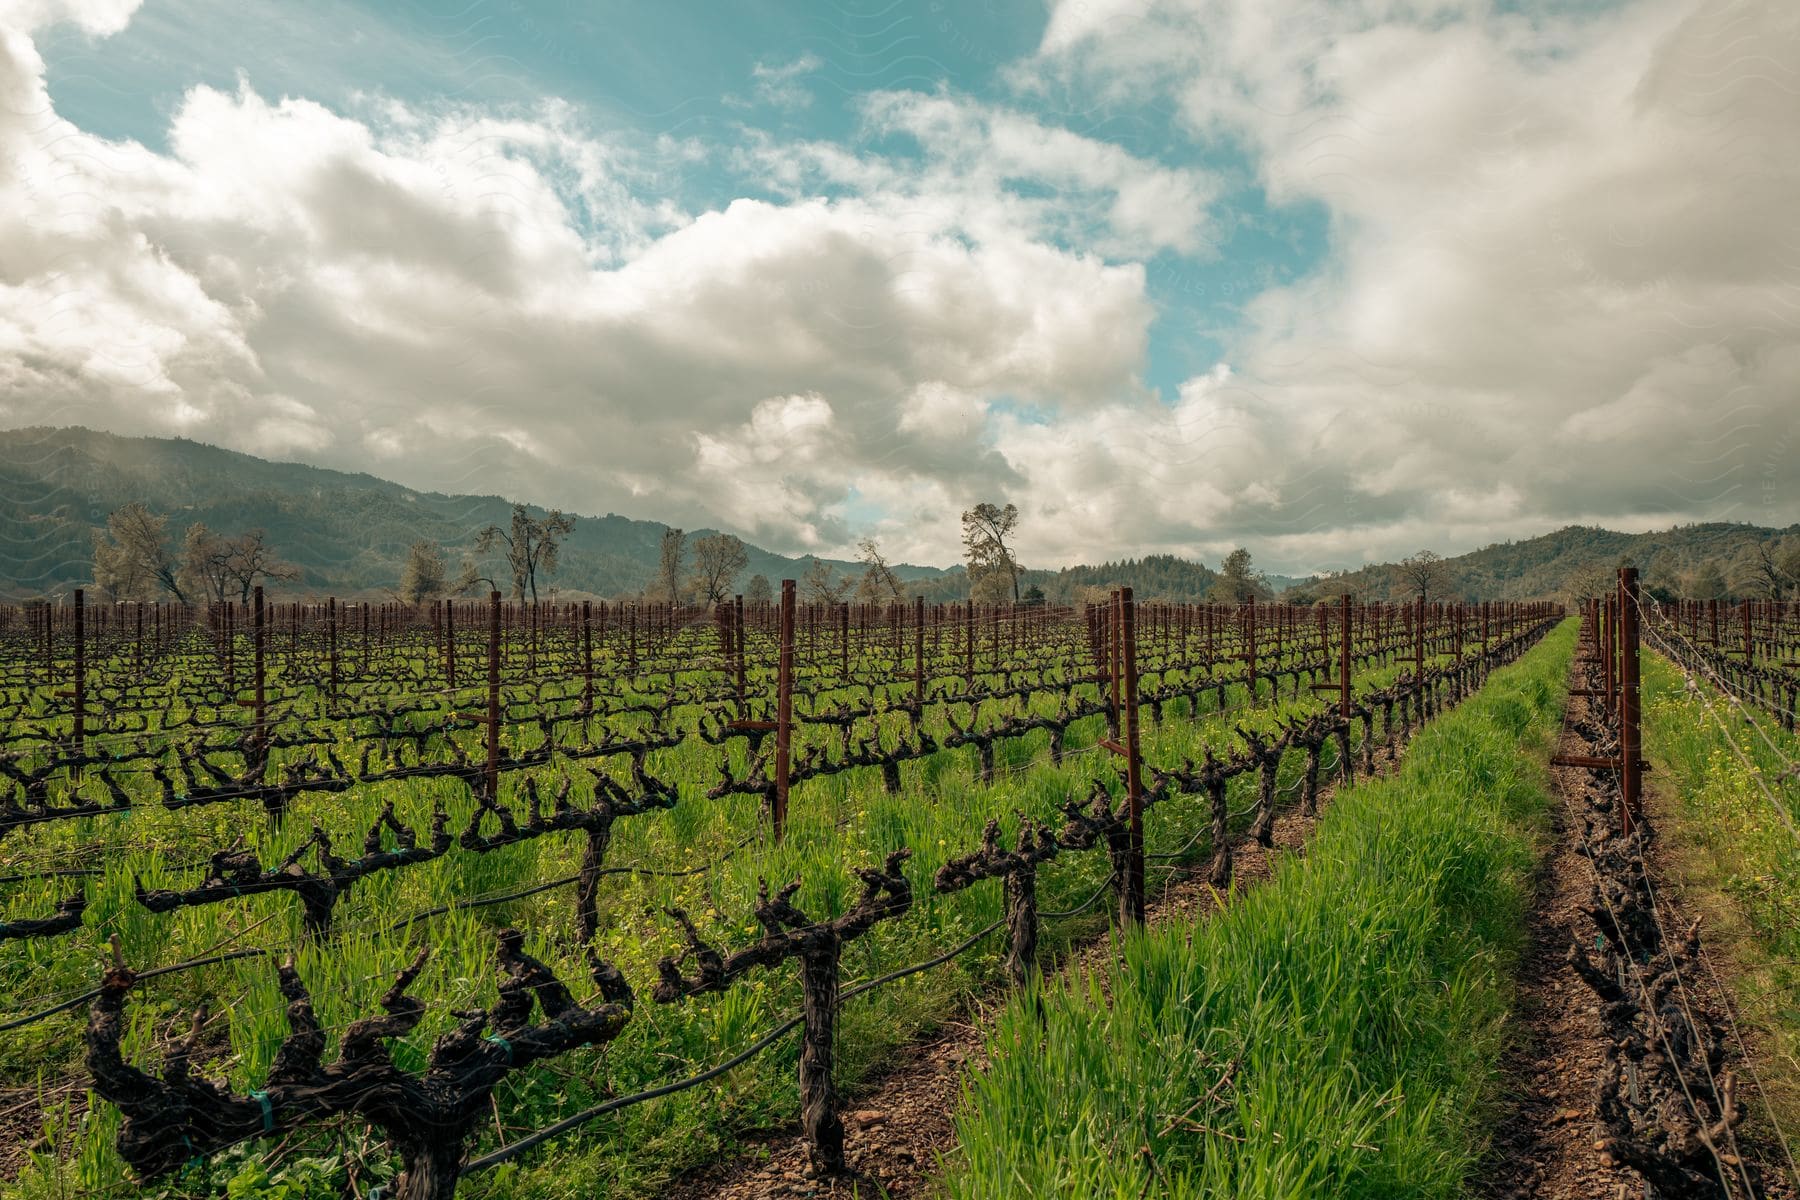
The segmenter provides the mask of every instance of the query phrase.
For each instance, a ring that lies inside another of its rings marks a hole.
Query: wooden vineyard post
[[[1620,666],[1619,698],[1622,811],[1621,832],[1630,836],[1639,810],[1641,782],[1640,674],[1639,669],[1638,573],[1636,567],[1624,567],[1619,570],[1618,601],[1619,616],[1618,623]]]
[[[850,605],[846,602],[839,605],[840,661],[840,681],[848,682],[849,675]]]
[[[1463,629],[1464,607],[1460,601],[1451,606],[1453,668],[1456,672],[1452,677],[1452,697],[1457,700],[1461,699],[1462,677],[1461,671],[1463,644]]]
[[[1352,713],[1351,676],[1352,668],[1352,596],[1345,592],[1341,598],[1341,638],[1339,672],[1340,696],[1340,715],[1347,723]]]
[[[1422,682],[1425,668],[1425,640],[1426,606],[1425,600],[1422,595],[1416,601],[1414,617],[1414,655],[1416,678]]]
[[[968,690],[973,689],[975,626],[975,605],[972,598],[966,602],[965,613],[965,685]]]
[[[1604,666],[1603,675],[1604,697],[1604,708],[1609,715],[1616,712],[1617,644],[1616,596],[1601,599],[1602,621],[1601,632]]]
[[[339,685],[339,666],[337,650],[337,608],[335,597],[329,597],[327,605],[328,676],[329,678],[327,700],[329,704],[334,706]]]
[[[80,758],[85,752],[85,709],[86,687],[85,620],[85,607],[84,590],[76,588],[73,597],[73,618],[74,652],[72,697],[73,703],[72,735],[74,756]],[[78,763],[71,773],[72,778],[80,778],[80,768]]]
[[[266,745],[267,736],[266,721],[266,678],[265,674],[267,635],[265,606],[263,588],[259,585],[254,590],[253,596],[254,614],[254,712],[255,738],[259,745]]]
[[[924,654],[925,604],[924,597],[915,597],[914,664],[914,702],[918,707],[920,717],[922,718],[925,696]]]
[[[583,660],[583,692],[582,711],[584,716],[591,715],[593,708],[593,660],[591,614],[592,605],[590,600],[583,600],[581,606],[581,625]]]
[[[1106,649],[1106,674],[1109,691],[1108,697],[1109,707],[1108,714],[1109,736],[1116,739],[1122,734],[1120,691],[1121,687],[1120,628],[1117,596],[1115,592],[1102,617]]]
[[[1119,589],[1117,603],[1121,672],[1123,676],[1122,715],[1126,764],[1126,781],[1129,821],[1127,863],[1127,879],[1122,882],[1122,923],[1143,924],[1146,911],[1142,789],[1141,785],[1138,706],[1137,701],[1136,620],[1132,588]]]
[[[454,599],[447,599],[444,604],[445,658],[446,686],[453,690],[456,686],[456,637],[454,621],[455,603]]]
[[[490,594],[489,631],[487,673],[487,710],[486,751],[484,777],[488,803],[498,803],[498,760],[500,721],[500,655],[501,593],[494,589]]]
[[[738,718],[743,719],[747,716],[745,695],[746,691],[744,603],[742,594],[737,594],[734,598],[732,610],[734,631],[734,669],[736,696],[736,709]]]
[[[1244,656],[1247,666],[1247,688],[1248,702],[1251,707],[1255,706],[1257,695],[1257,647],[1256,602],[1253,596],[1246,601],[1245,610],[1246,649]]]
[[[791,757],[792,690],[795,632],[796,582],[791,580],[782,580],[778,663],[774,797],[771,818],[774,839],[779,842],[784,835],[789,795],[789,776]]]

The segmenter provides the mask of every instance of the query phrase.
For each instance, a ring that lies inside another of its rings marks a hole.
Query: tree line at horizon
[[[1273,600],[1278,595],[1246,547],[1231,550],[1216,569],[1172,554],[1050,570],[1023,568],[1012,544],[1021,517],[1016,505],[981,502],[962,514],[963,570],[909,583],[901,581],[873,535],[858,541],[858,571],[841,571],[810,555],[797,583],[803,602],[884,605],[921,596],[933,603],[972,599],[979,603],[1078,604],[1099,602],[1121,585],[1133,586],[1143,600],[1236,602]],[[175,546],[167,531],[168,518],[133,500],[109,513],[105,528],[94,531],[93,588],[117,600],[166,599],[189,603],[247,601],[256,585],[296,583],[302,571],[280,557],[261,528],[226,535],[194,522]],[[541,581],[553,595],[569,596],[549,583],[559,568],[559,549],[579,519],[555,509],[535,518],[524,504],[515,504],[509,526],[487,525],[453,572],[439,543],[421,539],[410,546],[398,581],[383,592],[395,601],[411,604],[470,593],[481,583],[519,600],[539,601]],[[1616,566],[1639,565],[1647,592],[1658,599],[1783,599],[1800,594],[1800,536],[1758,540],[1723,562],[1709,557],[1691,565],[1654,552],[1647,562],[1589,560],[1565,573],[1558,591],[1566,599],[1605,592]],[[739,585],[750,561],[745,542],[726,532],[690,538],[681,528],[667,527],[662,534],[656,574],[644,588],[603,598],[707,606],[741,594],[750,605],[773,601],[773,584],[760,572]],[[1283,602],[1310,604],[1349,593],[1361,600],[1482,598],[1484,591],[1470,580],[1472,561],[1505,548],[1495,545],[1453,561],[1425,549],[1396,563],[1308,577],[1279,593]]]

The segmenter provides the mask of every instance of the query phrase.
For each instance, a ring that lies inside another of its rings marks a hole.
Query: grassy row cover
[[[845,952],[845,981],[868,978],[943,950],[1001,915],[998,884],[940,896],[928,882],[941,862],[976,846],[989,816],[1016,831],[1015,810],[1044,819],[1099,780],[1117,788],[1116,759],[1093,749],[1105,719],[1094,715],[1072,730],[1063,766],[1048,763],[1043,733],[1001,745],[995,784],[978,783],[971,750],[944,752],[906,767],[902,792],[888,796],[872,770],[812,780],[799,790],[784,843],[752,842],[712,872],[684,877],[614,875],[602,891],[600,952],[641,989],[627,1033],[603,1051],[576,1052],[501,1084],[498,1117],[509,1139],[613,1095],[664,1082],[725,1057],[799,1009],[796,971],[765,971],[722,995],[666,1007],[649,1002],[657,957],[680,946],[664,906],[686,907],[708,939],[733,948],[755,938],[750,912],[759,879],[804,879],[799,906],[818,916],[842,911],[858,888],[850,869],[907,845],[917,898],[907,918],[885,923]],[[395,1044],[396,1058],[415,1068],[456,1011],[493,1003],[495,929],[513,923],[580,996],[588,993],[567,889],[392,930],[404,914],[572,873],[581,854],[576,837],[545,838],[482,855],[463,853],[363,880],[341,904],[332,939],[305,942],[292,896],[260,893],[237,902],[152,914],[131,897],[134,875],[153,888],[192,879],[165,860],[243,840],[267,862],[279,860],[321,818],[346,845],[390,801],[403,820],[422,830],[440,799],[459,829],[472,803],[459,784],[405,779],[303,800],[279,829],[228,804],[170,812],[148,801],[124,817],[39,827],[39,849],[105,831],[122,843],[119,852],[93,858],[107,873],[91,882],[88,924],[71,936],[0,945],[0,983],[20,1011],[92,987],[108,934],[119,934],[127,962],[150,965],[244,944],[296,949],[297,964],[330,1031],[377,1010],[379,996],[424,941],[434,952],[413,991],[430,1009],[416,1034]],[[142,1190],[126,1176],[113,1148],[117,1111],[85,1100],[79,1012],[22,1029],[0,1044],[0,1078],[21,1102],[41,1089],[42,1141],[0,1189],[6,1200],[264,1195],[310,1200],[344,1194],[354,1164],[360,1187],[393,1171],[391,1155],[356,1125],[317,1129],[279,1149],[252,1141]],[[475,1200],[657,1195],[677,1171],[740,1149],[742,1134],[782,1126],[797,1109],[792,1040],[714,1084],[613,1115],[522,1161],[466,1179],[458,1192]],[[271,961],[251,958],[151,982],[135,995],[128,1058],[154,1063],[161,1039],[203,1001],[217,1014],[221,1045],[197,1068],[246,1089],[264,1077],[287,1026]],[[716,753],[693,742],[651,754],[649,770],[683,791],[675,809],[619,822],[608,861],[672,869],[716,859],[762,821],[756,797],[704,798],[716,775]],[[999,938],[951,964],[880,989],[847,1007],[840,1025],[840,1079],[847,1085],[998,975]],[[1314,696],[1218,715],[1209,693],[1197,712],[1185,701],[1170,704],[1163,724],[1145,723],[1145,757],[1172,763],[1229,747],[1234,724],[1271,730],[1283,716],[1319,707]],[[1205,855],[1205,797],[1185,797],[1157,806],[1146,825],[1150,850]],[[1066,855],[1045,873],[1040,896],[1046,908],[1066,908],[1093,893],[1108,873],[1104,854]],[[1052,952],[1105,921],[1103,910],[1047,929],[1044,949]],[[1357,674],[1358,687],[1387,684],[1401,669],[1389,665]],[[1256,780],[1244,776],[1232,784],[1233,809],[1248,809]],[[1294,787],[1304,756],[1290,755],[1282,785]],[[52,883],[24,912],[42,911],[59,894]],[[1230,710],[1247,699],[1238,684],[1227,691]],[[1033,710],[1053,709],[1056,697],[1042,695]]]
[[[956,1120],[963,1154],[951,1165],[945,1191],[961,1200],[1007,1197],[1418,1197],[1456,1195],[1483,1144],[1486,1108],[1509,996],[1509,969],[1520,947],[1536,841],[1547,810],[1546,763],[1559,723],[1575,629],[1569,621],[1467,702],[1420,733],[1396,776],[1341,791],[1304,856],[1282,863],[1272,880],[1199,928],[1170,924],[1126,937],[1112,966],[1058,980],[1012,1004],[990,1033],[993,1067],[971,1083]]]
[[[1725,695],[1698,677],[1690,691],[1682,669],[1658,655],[1645,654],[1642,673],[1645,747],[1657,770],[1650,778],[1659,838],[1672,852],[1685,897],[1704,920],[1703,933],[1726,973],[1742,1019],[1753,1029],[1766,1063],[1757,1091],[1768,1101],[1776,1120],[1790,1130],[1800,1123],[1800,840],[1793,831],[1800,822],[1800,785],[1788,775],[1789,763],[1800,761],[1800,738],[1781,729],[1777,717],[1747,704],[1742,707],[1763,731],[1759,735]]]

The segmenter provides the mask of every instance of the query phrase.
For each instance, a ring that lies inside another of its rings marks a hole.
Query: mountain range
[[[92,579],[93,531],[104,526],[109,512],[135,499],[168,519],[168,534],[177,546],[188,524],[198,521],[225,535],[260,527],[279,556],[302,571],[293,589],[315,595],[384,596],[399,580],[409,546],[422,539],[440,545],[452,565],[471,552],[480,529],[509,522],[513,502],[501,497],[420,492],[373,476],[272,461],[184,439],[130,438],[85,429],[37,427],[0,432],[0,599],[56,594]],[[1636,535],[1575,525],[1535,538],[1496,544],[1444,560],[1444,595],[1501,599],[1558,596],[1576,578],[1630,561],[1644,569],[1646,581],[1676,592],[1710,562],[1736,587],[1747,555],[1757,544],[1800,537],[1800,525],[1778,530],[1737,523],[1707,523]],[[562,547],[560,571],[550,579],[562,595],[626,596],[643,591],[656,575],[663,524],[608,513],[580,517]],[[1127,583],[1143,598],[1202,599],[1219,576],[1206,565],[1169,554],[1021,573],[1021,588],[1037,587],[1053,602],[1071,602],[1096,589]],[[1401,597],[1407,589],[1390,564],[1380,564],[1323,580],[1265,576],[1273,591],[1308,597],[1350,589],[1368,598]],[[900,564],[892,568],[909,589],[936,603],[968,595],[964,569]],[[772,580],[802,577],[808,562],[747,544],[748,566],[739,586],[758,573]],[[861,573],[854,561],[824,559],[836,571]],[[714,531],[690,530],[690,540]]]

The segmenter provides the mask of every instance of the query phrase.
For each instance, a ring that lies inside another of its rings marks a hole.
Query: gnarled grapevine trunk
[[[1258,844],[1266,848],[1273,846],[1273,834],[1275,799],[1281,755],[1277,752],[1260,756],[1258,775],[1258,801],[1257,810],[1250,832]]]
[[[822,1175],[840,1175],[845,1172],[844,1133],[833,1084],[833,1049],[838,1005],[840,942],[836,936],[820,938],[818,944],[801,955],[804,1023],[799,1068],[802,1131],[813,1168]]]
[[[1036,970],[1036,954],[1039,930],[1034,868],[1008,873],[1004,878],[1004,900],[1008,937],[1006,964],[1009,978],[1014,987],[1021,988],[1028,984]]]
[[[1228,829],[1228,811],[1225,779],[1215,776],[1206,783],[1211,810],[1211,834],[1213,846],[1213,856],[1209,870],[1209,882],[1215,887],[1224,887],[1229,883],[1232,872],[1232,851]]]
[[[599,927],[597,899],[606,854],[610,841],[610,823],[588,828],[583,857],[577,880],[576,902],[578,927],[582,943],[591,943]]]

